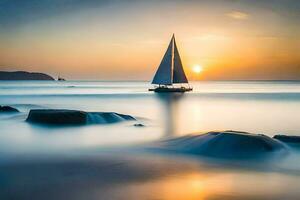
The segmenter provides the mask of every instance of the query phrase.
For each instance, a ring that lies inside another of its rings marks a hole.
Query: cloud
[[[245,20],[249,18],[249,14],[245,13],[246,12],[236,11],[231,11],[233,12],[226,13],[226,17],[227,16],[234,19],[239,20]]]
[[[50,17],[55,16],[61,15],[72,12],[77,12],[81,10],[86,8],[90,8],[99,7],[114,3],[116,1],[110,0],[0,0],[0,27],[13,27],[27,23],[32,23],[30,22]]]

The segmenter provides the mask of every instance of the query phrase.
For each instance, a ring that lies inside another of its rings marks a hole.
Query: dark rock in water
[[[26,120],[26,121],[34,123],[50,124],[61,125],[81,125],[86,124],[87,118],[87,116],[85,112],[72,110],[47,110],[37,109],[35,110],[30,110],[29,114]]]
[[[46,74],[42,73],[30,72],[22,71],[8,72],[4,71],[0,71],[0,80],[54,80],[54,78]]]
[[[285,143],[296,143],[300,144],[300,136],[295,136],[279,135],[275,135],[273,138]]]
[[[136,127],[144,127],[146,125],[140,124],[142,123],[138,123],[133,125]]]
[[[106,124],[119,122],[129,120],[135,120],[135,118],[131,116],[112,112],[87,112],[75,110],[52,109],[33,109],[35,110],[30,110],[29,114],[26,120],[27,122],[43,124],[56,125],[75,125],[98,124]]]
[[[159,147],[166,150],[174,151],[180,153],[186,153],[218,158],[241,159],[256,158],[281,152],[286,152],[285,146],[280,142],[276,140],[264,135],[252,134],[244,132],[228,131],[222,132],[210,132],[205,134],[197,135],[191,135],[168,140],[163,142]]]
[[[13,113],[14,112],[19,112],[19,110],[10,106],[0,106],[0,113],[5,112]]]

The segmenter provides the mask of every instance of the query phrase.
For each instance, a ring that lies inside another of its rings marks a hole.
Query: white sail
[[[172,38],[166,52],[153,79],[152,84],[158,84],[171,85],[173,80],[172,77],[172,73],[173,57],[172,59],[173,53],[173,36]]]
[[[168,47],[168,48],[161,62],[155,75],[153,79],[152,84],[171,85],[174,83],[188,83],[188,81],[185,74],[176,44],[174,35],[173,35]]]
[[[175,40],[175,37],[174,40],[174,57],[173,66],[174,64],[173,71],[173,83],[188,83],[188,81],[183,68],[181,60],[177,47]]]

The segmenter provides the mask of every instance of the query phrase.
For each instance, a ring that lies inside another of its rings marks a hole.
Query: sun
[[[202,72],[203,71],[203,67],[201,65],[197,64],[198,65],[194,65],[192,69],[194,73],[197,73],[198,74]]]

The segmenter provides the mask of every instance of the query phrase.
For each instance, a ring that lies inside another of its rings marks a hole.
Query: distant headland
[[[0,80],[55,80],[54,78],[49,75],[42,73],[35,72],[17,71],[10,72],[6,71],[0,71]]]

